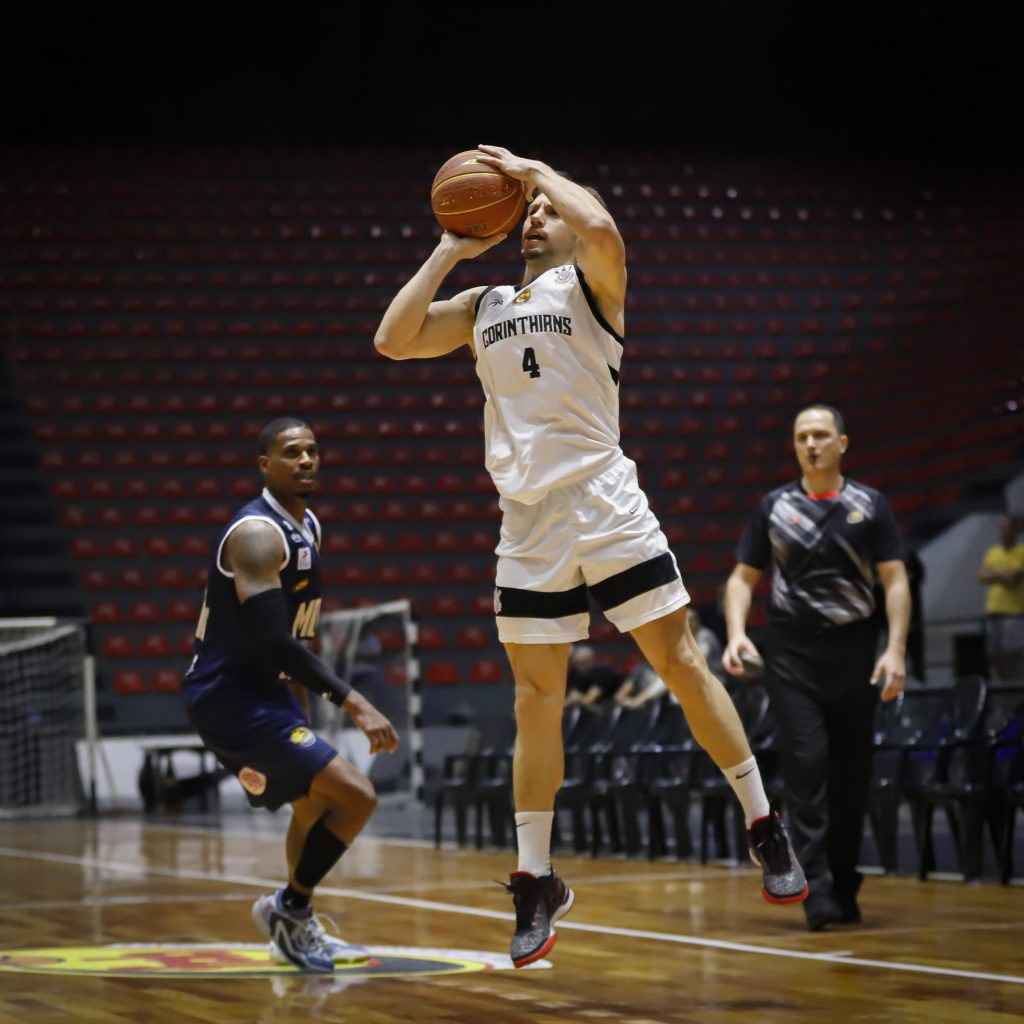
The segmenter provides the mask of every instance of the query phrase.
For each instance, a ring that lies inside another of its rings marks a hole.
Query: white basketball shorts
[[[623,456],[611,469],[552,491],[532,506],[501,498],[503,515],[496,576],[495,607],[499,638],[503,643],[531,644],[574,642],[587,638],[589,631],[588,590],[608,619],[624,633],[687,605],[690,600],[665,537],[638,482],[635,463]]]

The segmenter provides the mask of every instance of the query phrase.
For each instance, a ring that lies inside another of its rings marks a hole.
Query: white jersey
[[[478,300],[474,330],[476,369],[485,393],[484,418],[487,468],[500,495],[525,504],[535,504],[552,489],[607,469],[620,455],[618,382],[623,343],[601,315],[578,266],[568,265],[550,269],[524,287],[502,286],[487,289]]]

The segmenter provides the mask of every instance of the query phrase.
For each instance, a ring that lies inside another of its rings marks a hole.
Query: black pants
[[[825,630],[775,624],[771,630],[768,647],[768,687],[783,746],[782,769],[793,845],[814,891],[852,891],[855,887],[856,871],[872,771],[874,714],[879,691],[869,683],[876,655],[877,628],[866,622]]]

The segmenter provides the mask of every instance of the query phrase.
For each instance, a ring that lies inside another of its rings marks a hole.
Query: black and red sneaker
[[[810,891],[804,872],[796,858],[785,826],[777,813],[773,812],[763,817],[755,820],[748,831],[748,842],[751,858],[763,871],[763,896],[771,903],[792,903],[804,901]]]
[[[538,877],[526,871],[511,872],[506,890],[512,894],[516,912],[516,925],[510,948],[510,955],[515,968],[523,967],[545,956],[554,946],[556,936],[554,924],[568,913],[574,902],[574,892],[555,872]]]

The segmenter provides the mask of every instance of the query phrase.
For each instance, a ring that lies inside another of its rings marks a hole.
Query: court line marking
[[[847,956],[844,951],[817,953],[700,937],[562,920],[558,928],[606,936],[613,936],[759,955],[939,976],[961,978],[1024,986],[1024,977],[895,961],[889,961]],[[96,859],[44,851],[0,847],[0,857],[42,861],[123,872],[132,874],[254,886],[273,890],[279,887],[278,880],[246,875],[219,874],[188,869],[174,869]],[[434,901],[391,896],[378,893],[321,886],[317,892],[341,898],[504,921],[514,920],[514,914]]]

